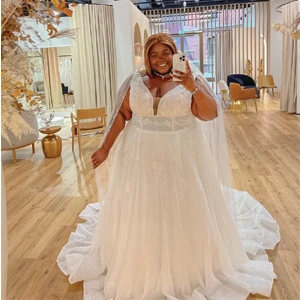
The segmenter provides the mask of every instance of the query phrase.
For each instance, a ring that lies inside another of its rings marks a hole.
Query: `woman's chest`
[[[175,86],[173,82],[165,84],[159,85],[150,83],[148,88],[143,81],[142,77],[138,74],[133,78],[131,82],[130,97],[130,106],[134,114],[142,116],[154,116],[155,105],[153,97],[158,97],[160,98],[157,109],[157,116],[166,117],[178,117],[183,116],[189,114],[191,110],[191,106],[192,94],[180,85]],[[174,86],[173,88],[172,83]]]

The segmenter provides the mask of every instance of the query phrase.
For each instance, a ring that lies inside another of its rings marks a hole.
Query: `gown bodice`
[[[130,106],[132,111],[136,116],[145,117],[160,117],[175,118],[185,116],[191,113],[191,108],[192,94],[181,85],[179,85],[174,88],[161,97],[157,109],[157,115],[154,114],[154,100],[152,95],[150,91],[144,83],[141,75],[138,72],[132,79],[130,87]]]

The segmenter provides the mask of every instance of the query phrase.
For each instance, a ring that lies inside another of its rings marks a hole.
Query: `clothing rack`
[[[280,11],[279,9],[285,5],[293,2],[297,2],[297,0],[293,0],[289,1],[280,5],[275,8],[275,11],[279,13],[282,13],[281,9]]]
[[[29,60],[31,58],[43,58],[42,54],[41,56],[28,56]],[[72,57],[72,55],[58,55],[60,56],[56,56],[59,57]]]

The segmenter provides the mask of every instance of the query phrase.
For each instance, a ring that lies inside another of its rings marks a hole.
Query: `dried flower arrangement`
[[[276,23],[272,23],[271,25],[275,31],[279,31],[283,34],[287,34],[291,35],[292,38],[295,39],[299,40],[300,38],[300,27],[299,29],[300,23],[300,12],[298,12],[292,25],[288,27],[284,22],[284,24]]]
[[[65,29],[58,31],[55,27],[61,23],[60,18],[51,7],[55,8],[57,12],[63,13],[69,17],[72,17],[72,9],[76,4],[70,4],[69,7],[65,0],[48,0],[44,1],[38,0],[1,0],[1,76],[2,84],[1,115],[2,119],[1,126],[1,136],[9,142],[8,131],[20,138],[22,134],[28,133],[32,130],[22,117],[20,111],[23,109],[40,111],[40,106],[41,96],[35,95],[31,88],[32,83],[31,72],[34,68],[34,65],[29,63],[27,53],[19,46],[19,40],[27,45],[30,50],[36,50],[37,46],[33,40],[33,36],[41,42],[45,41],[39,35],[38,31],[24,23],[24,17],[28,17],[33,19],[38,23],[43,25],[47,31],[49,39],[61,37],[76,38],[76,30]],[[21,103],[20,99],[25,99],[25,105]]]

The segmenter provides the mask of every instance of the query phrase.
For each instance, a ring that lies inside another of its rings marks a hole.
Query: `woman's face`
[[[161,74],[165,74],[169,72],[172,68],[172,61],[173,55],[170,47],[164,44],[160,43],[155,43],[151,48],[149,52],[149,57],[151,68],[155,70],[157,72]]]

